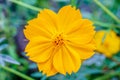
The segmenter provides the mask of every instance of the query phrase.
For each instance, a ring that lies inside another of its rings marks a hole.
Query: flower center
[[[64,42],[63,38],[61,34],[60,34],[54,39],[53,44],[56,46],[60,46],[64,44]]]
[[[106,43],[103,45],[107,48],[110,46],[108,45],[110,44]]]

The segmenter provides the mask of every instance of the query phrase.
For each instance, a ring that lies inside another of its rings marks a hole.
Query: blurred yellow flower
[[[96,50],[102,53],[106,56],[108,57],[112,57],[113,54],[117,53],[120,49],[120,42],[119,38],[114,31],[106,32],[105,30],[101,30],[97,32],[95,36],[96,44],[97,49]]]
[[[81,60],[90,58],[94,53],[95,46],[94,39],[93,40],[95,32],[94,29],[93,24],[90,20],[86,19],[82,19],[81,13],[80,13],[79,9],[74,8],[69,5],[62,8],[56,13],[48,9],[45,9],[40,12],[36,18],[29,21],[24,30],[24,33],[29,42],[26,47],[25,52],[27,52],[27,56],[29,56],[29,59],[37,63],[39,70],[41,71],[48,76],[51,76],[57,73],[60,73],[65,75],[66,73],[70,74],[73,72],[77,72],[79,69],[81,65]]]

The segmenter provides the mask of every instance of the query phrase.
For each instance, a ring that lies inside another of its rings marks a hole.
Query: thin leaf
[[[9,63],[20,65],[20,63],[11,57],[7,55],[1,54],[0,53],[1,58],[4,62],[8,62]]]

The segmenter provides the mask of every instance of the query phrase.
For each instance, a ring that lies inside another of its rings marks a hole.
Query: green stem
[[[8,67],[4,66],[0,66],[0,68],[1,68],[12,73],[25,79],[26,80],[36,80],[28,76],[17,71]]]
[[[107,74],[102,76],[95,79],[93,80],[108,80],[112,77],[116,76],[120,76],[120,72],[108,72]]]
[[[35,7],[22,2],[17,0],[8,0],[14,3],[22,6],[30,9],[36,11],[41,11],[43,9]]]
[[[104,27],[104,28],[108,28],[112,27],[112,26],[120,29],[120,26],[118,26],[114,24],[109,23],[105,23],[97,21],[93,21],[95,25],[98,25]]]
[[[76,7],[76,0],[70,0],[71,5],[75,7]]]
[[[97,0],[94,0],[95,3],[99,6],[110,16],[112,17],[110,18],[112,18],[118,23],[120,23],[120,19],[119,19],[107,8]]]

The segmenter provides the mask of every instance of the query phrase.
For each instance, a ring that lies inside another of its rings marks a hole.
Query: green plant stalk
[[[22,6],[30,9],[35,11],[39,11],[38,12],[42,10],[41,8],[38,8],[30,5],[17,0],[9,0],[9,1]]]
[[[112,18],[118,23],[120,23],[120,19],[119,19],[108,9],[102,4],[97,0],[94,0],[95,3],[99,6],[110,16],[112,17],[110,18]]]
[[[114,76],[120,76],[120,72],[111,72],[107,73],[107,74],[102,76],[95,79],[93,80],[110,80],[108,79]]]
[[[0,68],[0,80],[5,80],[7,74],[5,74],[5,71]]]
[[[36,80],[28,76],[17,71],[8,67],[4,66],[1,66],[0,64],[0,68],[1,68],[7,71],[12,73],[25,79],[26,80]]]
[[[119,28],[120,30],[120,26],[114,25],[116,24],[105,23],[97,21],[93,21],[95,25],[97,25],[101,26],[105,28],[116,27],[114,28]]]

